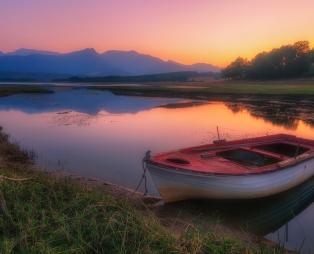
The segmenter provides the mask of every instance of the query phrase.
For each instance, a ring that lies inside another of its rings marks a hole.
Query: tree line
[[[311,49],[308,41],[299,41],[293,44],[281,46],[280,48],[275,48],[268,52],[263,52],[258,54],[250,61],[244,58],[239,57],[229,65],[222,71],[222,76],[227,79],[232,79],[239,80],[243,79],[254,80],[281,79],[308,77],[314,77],[314,49]]]
[[[64,79],[56,79],[53,81],[60,82],[90,82],[113,83],[139,83],[162,82],[184,82],[196,80],[200,78],[209,78],[216,79],[220,78],[220,73],[210,72],[203,73],[199,73],[194,71],[184,71],[180,72],[172,72],[168,73],[152,74],[132,76],[91,76],[93,77],[85,76],[87,77],[81,76],[76,76]],[[1,79],[1,71],[0,73],[0,81]]]

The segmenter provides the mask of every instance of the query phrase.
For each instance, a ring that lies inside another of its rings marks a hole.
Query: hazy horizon
[[[0,48],[4,51],[10,51],[20,48],[27,48],[60,52],[64,53],[85,48],[94,48],[99,52],[115,49],[122,50],[131,50],[155,56],[164,60],[172,60],[187,64],[199,62],[209,63],[219,66],[225,66],[238,56],[250,58],[259,52],[300,40],[307,40],[313,43],[314,37],[312,30],[312,12],[314,8],[314,2],[309,0],[291,1],[256,1],[244,0],[233,2],[227,0],[219,1],[200,0],[196,2],[187,0],[174,1],[158,0],[153,1],[135,0],[127,3],[121,0],[95,1],[78,0],[74,1],[49,0],[42,2],[34,0],[2,0],[0,4],[1,21],[0,26]]]
[[[87,47],[79,49],[72,50],[63,52],[46,49],[31,48],[19,47],[21,48],[16,48],[8,51],[2,50],[0,47],[0,52],[6,54],[13,54],[21,50],[24,50],[29,51],[27,50],[33,51],[31,50],[37,51],[44,54],[45,53],[65,54],[67,54],[80,51],[89,50],[93,50],[98,54],[102,54],[112,52],[134,52],[138,54],[143,55],[159,58],[158,56],[157,56],[150,54],[147,53],[147,54],[137,50],[131,50],[133,49],[128,50],[118,49],[110,49],[103,51],[99,51],[92,47]],[[184,63],[170,59],[164,59],[160,58],[161,59],[164,61],[175,61],[175,62],[184,64]],[[210,64],[212,63],[208,63],[197,61],[199,62],[194,62],[190,64]]]

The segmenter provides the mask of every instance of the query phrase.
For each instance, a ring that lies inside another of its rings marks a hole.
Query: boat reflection
[[[303,184],[295,188],[284,193],[263,199],[255,200],[240,205],[238,212],[234,217],[234,222],[248,230],[261,235],[266,235],[278,229],[295,217],[313,203],[314,199],[314,177]]]
[[[314,201],[314,177],[303,184],[286,192],[266,198],[246,201],[240,201],[198,200],[194,200],[174,203],[158,208],[159,215],[163,217],[172,216],[176,215],[178,219],[206,221],[216,215],[218,220],[223,221],[232,226],[247,232],[251,232],[267,238],[293,250],[298,250],[302,253],[311,253],[314,249],[314,239],[308,239],[312,236],[311,231],[314,224],[314,216],[307,216],[307,210],[311,211],[311,207]]]

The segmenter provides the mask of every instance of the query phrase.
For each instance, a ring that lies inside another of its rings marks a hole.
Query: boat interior
[[[239,141],[227,142],[183,149],[178,151],[162,154],[155,157],[155,161],[171,167],[179,168],[183,168],[195,171],[208,172],[222,172],[220,173],[232,172],[241,173],[250,171],[253,172],[262,172],[277,169],[283,166],[284,162],[294,163],[297,160],[304,159],[309,156],[313,157],[314,148],[314,144],[310,143],[303,139],[299,139],[295,137],[286,135],[273,136]]]
[[[255,166],[259,167],[269,165],[275,163],[277,163],[281,161],[292,157],[296,157],[310,150],[309,148],[302,146],[294,144],[284,143],[271,143],[267,144],[245,148],[243,148],[228,150],[216,153],[217,156],[220,156],[228,160],[233,161],[242,165],[247,166]]]

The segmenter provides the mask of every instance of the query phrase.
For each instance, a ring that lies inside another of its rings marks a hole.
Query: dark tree
[[[222,71],[222,74],[224,78],[229,79],[245,79],[247,75],[247,71],[250,64],[246,59],[239,57],[234,61]]]
[[[312,77],[314,77],[314,49],[312,49],[309,54],[310,68],[308,73],[307,76]]]
[[[287,45],[274,49],[269,52],[260,53],[253,58],[251,62],[249,62],[242,58],[238,58],[226,68],[223,72],[224,77],[230,79],[257,79],[261,80],[270,79],[275,79],[296,78],[308,75],[314,58],[313,51],[310,50],[309,42],[305,41],[299,41],[292,45]]]
[[[313,64],[314,62],[314,49],[312,49],[309,54],[311,64]]]

